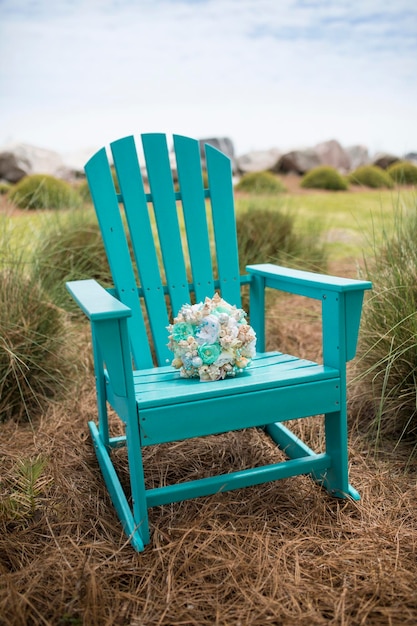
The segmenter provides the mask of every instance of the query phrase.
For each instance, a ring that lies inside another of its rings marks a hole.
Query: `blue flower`
[[[205,365],[210,365],[214,363],[217,359],[221,352],[221,347],[217,344],[211,344],[205,343],[198,347],[198,353],[200,357]]]
[[[189,336],[193,336],[194,334],[192,325],[184,322],[180,322],[173,325],[172,330],[172,337],[175,342],[178,342],[182,340],[186,340]]]

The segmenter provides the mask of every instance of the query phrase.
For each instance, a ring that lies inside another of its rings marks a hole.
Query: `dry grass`
[[[63,406],[52,406],[39,422],[33,425],[2,424],[0,431],[0,476],[6,478],[19,458],[41,455],[48,460],[43,490],[38,499],[36,512],[30,519],[0,522],[0,623],[9,626],[86,624],[91,625],[266,625],[310,626],[315,625],[415,625],[417,621],[417,493],[414,467],[406,471],[407,451],[373,457],[372,445],[353,433],[350,446],[351,482],[362,494],[361,502],[341,501],[331,498],[305,476],[150,510],[152,541],[143,554],[136,554],[127,542],[103,486],[85,422],[95,416],[95,400],[90,377],[78,396]],[[280,454],[261,431],[254,430],[144,450],[150,483],[205,475],[214,467],[224,471],[273,461]],[[272,329],[280,318],[282,331],[274,339],[302,353],[318,353],[318,312],[313,311],[305,324],[294,316],[291,298],[276,303],[269,322]],[[321,420],[314,418],[296,425],[313,446],[320,446],[322,438]],[[125,452],[117,451],[116,462],[125,481]],[[0,496],[6,496],[4,480]]]

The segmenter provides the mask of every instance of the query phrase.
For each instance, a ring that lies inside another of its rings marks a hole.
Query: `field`
[[[66,400],[51,403],[37,422],[21,424],[10,421],[0,425],[0,498],[6,499],[12,486],[17,489],[20,460],[43,460],[36,491],[28,480],[26,498],[32,508],[29,514],[6,524],[0,516],[0,623],[6,626],[49,625],[127,626],[184,625],[381,626],[414,626],[417,622],[417,512],[416,463],[410,462],[408,446],[388,443],[376,452],[374,442],[364,435],[350,405],[350,480],[361,495],[360,502],[333,500],[306,476],[150,510],[152,541],[142,554],[135,553],[126,541],[103,486],[87,429],[87,420],[96,418],[88,329],[82,324],[75,340],[83,375]],[[318,223],[329,246],[329,271],[355,277],[383,231],[392,228],[395,208],[416,192],[301,192],[290,180],[291,190],[279,202],[281,207],[296,214],[300,229]],[[145,460],[152,482],[168,474],[172,479],[204,476],[216,465],[222,472],[270,462],[280,456],[260,431],[246,431],[146,450]],[[300,356],[319,358],[319,312],[305,303],[295,308],[294,298],[280,298],[269,308],[269,347],[298,352]],[[40,228],[46,213],[14,213],[10,213],[17,240],[29,247]],[[297,426],[313,448],[324,437],[320,418],[310,418]],[[251,199],[238,197],[238,211],[251,210]],[[123,474],[124,452],[117,452],[117,462]]]

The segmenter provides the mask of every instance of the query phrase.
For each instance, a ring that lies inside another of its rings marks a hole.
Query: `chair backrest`
[[[141,164],[133,136],[129,136],[110,144],[119,190],[117,190],[105,148],[97,152],[84,166],[99,223],[114,283],[115,296],[132,309],[129,327],[133,359],[136,369],[152,367],[152,343],[158,365],[164,365],[172,356],[167,347],[167,327],[169,323],[170,307],[174,315],[187,302],[204,300],[206,296],[212,297],[217,289],[229,303],[240,306],[240,284],[231,164],[229,158],[210,145],[205,146],[208,187],[204,188],[199,143],[195,140],[174,134],[173,142],[179,189],[175,189],[167,140],[165,134],[145,134],[141,136],[144,160]]]

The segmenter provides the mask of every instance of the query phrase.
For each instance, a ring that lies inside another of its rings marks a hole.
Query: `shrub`
[[[79,307],[68,293],[65,287],[65,281],[89,278],[94,278],[104,285],[112,285],[112,279],[98,223],[93,212],[85,209],[70,212],[63,214],[55,213],[52,220],[50,215],[43,225],[40,238],[33,252],[33,262],[37,276],[52,300],[56,305],[73,312],[79,311]]]
[[[335,191],[340,190],[345,190],[349,187],[346,180],[335,168],[328,166],[320,166],[315,168],[314,168],[304,175],[301,181],[301,186],[305,188],[311,188],[333,190]]]
[[[284,212],[279,208],[257,208],[253,205],[245,212],[238,212],[236,221],[239,253],[240,267],[241,272],[245,273],[245,266],[252,263],[270,262],[288,264],[306,269],[324,269],[326,265],[326,254],[325,249],[316,226],[309,225],[304,232],[295,230],[295,216]]]
[[[377,166],[370,165],[366,165],[358,168],[351,173],[348,177],[349,183],[356,185],[361,185],[372,188],[392,188],[394,185],[392,178],[385,170]]]
[[[67,370],[67,360],[64,354],[65,334],[64,322],[61,311],[49,301],[39,283],[26,273],[26,267],[21,259],[12,257],[9,249],[3,244],[0,268],[0,422],[13,418],[20,420],[29,420],[39,414],[50,400],[64,390]]]
[[[248,193],[259,194],[270,194],[281,193],[285,191],[285,188],[280,179],[272,173],[268,171],[261,171],[257,172],[251,172],[243,175],[235,188],[236,190]]]
[[[417,245],[417,216],[414,209],[410,214],[398,219],[394,235],[384,236],[384,244],[375,250],[374,257],[366,266],[367,275],[374,285],[373,291],[364,308],[364,317],[360,337],[358,367],[357,395],[361,418],[377,439],[384,436],[394,436],[399,440],[410,437],[417,448]]]
[[[10,183],[6,182],[0,182],[0,195],[4,195],[8,193],[11,190],[12,186]]]
[[[81,198],[77,191],[68,183],[52,176],[40,174],[34,174],[23,178],[14,186],[9,193],[9,199],[18,207],[24,209],[41,209],[56,208],[56,209],[77,207],[81,205]]]
[[[417,166],[409,162],[405,161],[401,161],[395,163],[386,169],[388,173],[394,181],[398,184],[413,185],[417,185]]]

